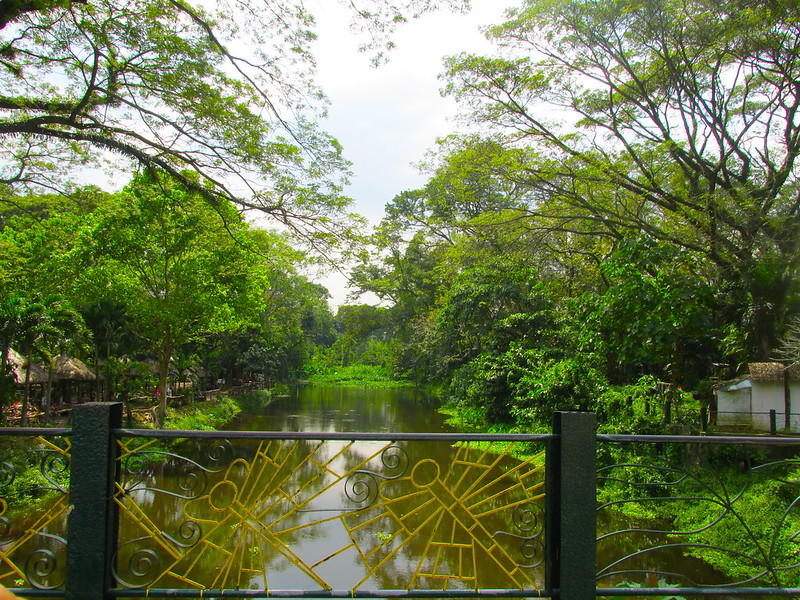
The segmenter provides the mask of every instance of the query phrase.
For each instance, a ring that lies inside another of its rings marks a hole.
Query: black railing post
[[[117,512],[114,500],[115,483],[118,465],[118,448],[111,431],[122,426],[122,403],[88,403],[75,406],[72,417],[70,492],[71,511],[68,519],[67,570],[65,600],[104,600],[112,584],[111,565],[117,541]]]
[[[587,600],[595,598],[596,575],[596,414],[586,412],[556,412],[553,419],[553,432],[557,437],[548,448],[546,459],[546,588],[556,594],[562,600]]]

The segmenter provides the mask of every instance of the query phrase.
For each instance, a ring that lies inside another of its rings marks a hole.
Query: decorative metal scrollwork
[[[173,537],[166,532],[162,532],[165,538],[172,542],[174,545],[183,549],[187,549],[197,544],[202,537],[202,526],[197,522],[190,520],[184,520],[178,528],[178,533],[177,537]]]
[[[0,494],[5,495],[7,488],[13,483],[16,478],[16,468],[9,461],[2,461],[0,464]]]
[[[409,458],[407,453],[401,446],[391,445],[383,450],[380,457],[380,462],[386,469],[388,474],[365,470],[357,470],[350,473],[344,483],[344,492],[348,500],[358,505],[359,510],[372,505],[378,497],[380,481],[388,481],[398,479],[405,474],[409,465]]]
[[[519,539],[519,553],[526,561],[525,565],[520,563],[520,567],[531,569],[539,567],[544,563],[544,545],[543,541],[544,527],[544,510],[540,503],[531,502],[526,504],[515,507],[512,513],[512,521],[518,533],[506,531],[496,531],[494,536],[506,536]]]
[[[35,539],[45,540],[57,546],[56,550],[42,547],[35,549],[26,559],[24,572],[32,586],[38,589],[49,590],[61,588],[64,584],[64,565],[59,563],[65,560],[66,552],[66,540],[60,536],[44,534],[39,534]]]
[[[146,587],[155,581],[157,577],[161,575],[163,567],[161,559],[157,550],[142,546],[146,544],[152,544],[153,539],[149,537],[142,537],[130,541],[120,546],[113,562],[113,574],[118,583],[124,587],[134,589]],[[119,556],[123,555],[130,550],[126,560],[120,565]]]
[[[506,455],[512,447],[496,451],[490,447],[475,449],[465,445],[458,448],[445,464],[428,457],[417,460],[405,475],[380,483],[376,503],[361,511],[342,515],[342,521],[365,561],[367,576],[353,587],[359,588],[371,577],[380,577],[386,565],[400,559],[409,548],[413,548],[414,565],[400,581],[391,581],[387,587],[450,589],[454,587],[535,589],[541,582],[527,569],[543,561],[542,530],[539,503],[542,497],[541,456],[524,462]],[[491,526],[502,524],[515,527],[516,533]],[[377,536],[373,534],[374,528],[380,528]]]
[[[444,447],[448,462],[441,463],[427,456],[426,446],[329,441],[271,439],[227,450],[212,468],[173,453],[161,454],[164,468],[127,468],[136,481],[123,487],[117,497],[122,523],[116,576],[123,587],[198,587],[212,589],[271,589],[274,579],[289,576],[294,585],[357,589],[372,580],[380,580],[384,589],[438,586],[444,589],[509,586],[532,590],[540,583],[528,567],[541,563],[541,508],[543,460],[518,461],[501,450]],[[499,581],[490,580],[476,565],[486,560],[496,564]],[[405,561],[410,548],[421,554],[419,562],[408,570],[391,566]],[[160,521],[149,507],[154,492],[168,504],[159,506]],[[123,448],[123,460],[133,460],[138,451]],[[356,565],[357,581],[345,580]],[[390,579],[403,572],[405,580]],[[340,560],[351,566],[337,568]],[[423,454],[414,460],[411,451]],[[169,471],[170,482],[162,481]]]
[[[69,457],[57,452],[48,451],[43,454],[41,465],[41,473],[45,480],[51,484],[51,489],[65,494],[69,492],[63,484],[65,476],[69,474]]]
[[[696,587],[741,587],[745,586],[796,587],[800,581],[800,544],[800,461],[791,458],[752,466],[750,459],[759,455],[739,448],[707,446],[701,448],[682,448],[677,457],[670,460],[654,458],[649,463],[630,463],[605,466],[598,471],[599,488],[607,501],[598,508],[601,523],[607,531],[598,537],[599,581],[614,582],[636,581]]]
[[[24,448],[12,453],[5,453],[0,464],[0,576],[21,583],[24,579],[31,587],[44,590],[60,589],[64,585],[66,554],[66,516],[68,512],[69,442],[61,438],[27,438],[22,444],[17,437],[14,448]]]
[[[224,439],[211,439],[208,443],[205,449],[205,455],[208,460],[206,467],[209,472],[216,473],[222,472],[233,459],[234,454],[234,450],[230,440]]]
[[[223,461],[232,455],[230,443],[226,440],[215,441],[207,447],[207,457],[211,466],[201,464],[195,460],[175,453],[162,450],[137,450],[124,454],[122,461],[123,471],[126,480],[124,487],[126,493],[132,493],[136,491],[150,491],[177,497],[186,500],[198,498],[206,492],[209,486],[209,476],[218,473],[228,465]],[[170,463],[169,471],[178,473],[173,479],[175,483],[172,489],[157,486],[156,472],[157,466]]]
[[[130,540],[120,545],[112,562],[114,576],[121,585],[128,588],[141,588],[148,587],[160,576],[165,562],[172,562],[198,543],[203,537],[202,525],[193,521],[185,520],[179,526],[174,536],[165,531],[160,531],[160,537],[145,536]],[[163,544],[164,540],[168,541],[171,545]]]

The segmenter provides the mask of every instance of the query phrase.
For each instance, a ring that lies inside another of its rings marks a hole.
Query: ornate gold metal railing
[[[800,596],[800,458],[800,438],[598,435],[593,414],[557,413],[551,435],[407,434],[357,434],[270,432],[177,432],[122,429],[120,405],[100,403],[76,406],[72,430],[0,430],[0,582],[22,596],[94,600],[118,598],[414,598],[666,596]],[[696,575],[685,568],[665,569],[670,552],[716,564],[734,560],[737,572]],[[669,519],[651,521],[647,508],[669,505]],[[692,511],[706,516],[706,522],[684,527]],[[625,512],[626,522],[605,521],[605,512]]]
[[[543,560],[543,454],[521,461],[510,456],[515,444],[460,445],[451,449],[445,460],[428,458],[434,441],[395,442],[363,439],[359,440],[268,439],[250,443],[215,440],[202,452],[154,450],[151,442],[125,438],[119,442],[123,476],[114,496],[120,511],[120,539],[115,574],[117,581],[127,588],[185,588],[222,590],[331,589],[422,589],[429,590],[505,588],[537,591],[542,585],[540,566]],[[174,476],[155,478],[167,466]],[[152,510],[157,497],[161,509]]]
[[[53,590],[64,586],[66,546],[66,516],[69,510],[68,483],[70,448],[69,438],[56,435],[27,436],[27,430],[19,430],[17,435],[0,439],[0,568],[0,584],[13,588],[33,587],[42,590]],[[65,429],[55,433],[66,433]]]

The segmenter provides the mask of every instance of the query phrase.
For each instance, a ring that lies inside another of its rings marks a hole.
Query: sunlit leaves
[[[766,357],[787,316],[798,313],[797,293],[800,258],[800,224],[797,220],[798,157],[800,148],[800,94],[795,83],[800,75],[800,14],[795,3],[778,0],[766,3],[609,0],[601,2],[531,0],[513,12],[506,22],[490,29],[490,36],[501,45],[502,57],[457,56],[448,62],[448,92],[460,100],[477,125],[494,127],[486,133],[515,151],[526,150],[529,164],[518,172],[520,185],[531,189],[530,224],[542,232],[561,228],[577,235],[602,235],[613,243],[638,232],[691,251],[707,263],[696,272],[730,297],[719,299],[727,318],[739,319],[735,326],[745,331],[752,356]],[[773,275],[765,285],[756,284],[758,270],[765,265]],[[772,327],[766,326],[765,307],[774,314]]]

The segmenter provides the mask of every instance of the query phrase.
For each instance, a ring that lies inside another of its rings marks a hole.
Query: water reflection
[[[422,392],[410,389],[366,389],[305,386],[292,389],[291,395],[277,400],[260,412],[240,415],[231,425],[231,429],[274,431],[330,432],[439,432],[448,430],[444,423],[445,417],[436,411],[437,404]]]
[[[427,589],[504,588],[531,589],[541,587],[541,459],[522,463],[487,447],[454,446],[441,442],[326,441],[302,439],[237,442],[229,447],[228,466],[219,470],[220,456],[190,441],[160,457],[150,449],[136,450],[136,440],[131,440],[121,496],[121,529],[117,576],[130,587],[200,587],[221,589]],[[241,417],[234,427],[278,431],[375,431],[410,432],[442,429],[442,416],[418,404],[413,392],[312,389],[273,405],[260,414]]]
[[[41,589],[57,589],[63,587],[65,575],[66,545],[66,517],[70,509],[67,493],[69,470],[69,442],[59,436],[39,437],[7,438],[0,440],[0,542],[0,583],[8,587],[34,586]]]

